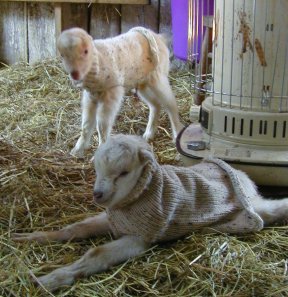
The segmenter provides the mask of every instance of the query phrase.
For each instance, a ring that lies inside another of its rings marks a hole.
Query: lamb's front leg
[[[82,96],[82,115],[81,134],[74,148],[71,150],[71,154],[75,156],[82,157],[84,154],[84,150],[89,148],[91,138],[96,125],[96,114],[97,104],[95,100],[93,100],[93,98],[90,93],[84,90]]]
[[[38,282],[48,290],[50,291],[54,291],[63,286],[71,285],[75,280],[97,273],[105,271],[110,268],[110,267],[125,261],[140,254],[146,250],[150,246],[140,238],[135,236],[124,236],[122,238],[89,250],[84,256],[72,264],[61,268],[59,268],[44,276],[38,278]]]
[[[104,211],[98,215],[88,218],[80,222],[75,223],[71,225],[69,225],[62,229],[53,231],[42,232],[42,231],[38,232],[26,233],[16,233],[12,234],[12,239],[19,242],[30,241],[36,241],[40,243],[46,243],[52,241],[63,241],[84,239],[87,238],[103,234],[107,234],[111,231],[107,215]]]
[[[121,106],[124,94],[124,88],[120,86],[117,86],[106,91],[102,93],[99,100],[99,104],[97,110],[97,116],[96,114],[97,124],[96,124],[98,135],[99,145],[103,142],[105,142],[107,138],[111,133],[112,128],[117,114]]]

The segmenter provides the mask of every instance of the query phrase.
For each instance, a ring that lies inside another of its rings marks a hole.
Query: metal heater
[[[197,163],[203,158],[211,156],[223,159],[236,168],[245,171],[258,185],[288,186],[288,16],[288,0],[213,0],[213,16],[199,14],[204,2],[200,0],[189,0],[189,53],[188,58],[195,66],[195,74],[191,74],[191,83],[195,92],[194,102],[200,104],[203,99],[199,114],[199,119],[183,130],[179,135],[177,141],[177,147],[185,164],[190,165]],[[197,107],[192,106],[191,115],[194,120],[197,113]],[[199,37],[201,35],[201,45],[197,44]]]

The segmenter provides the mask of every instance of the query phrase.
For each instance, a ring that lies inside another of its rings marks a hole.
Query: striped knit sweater
[[[217,159],[212,159],[197,165],[190,167],[161,166],[157,164],[149,165],[133,190],[122,205],[107,209],[110,224],[115,237],[126,235],[136,235],[151,243],[175,239],[195,231],[207,228],[226,233],[243,233],[257,231],[263,228],[263,221],[254,211],[249,201],[254,195],[258,195],[256,189],[252,193],[247,190],[251,185],[254,190],[254,185],[246,175],[234,169],[226,163]]]

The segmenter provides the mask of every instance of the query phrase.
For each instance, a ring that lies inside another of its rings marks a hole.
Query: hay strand
[[[287,296],[288,288],[288,235],[287,227],[267,228],[259,233],[243,236],[214,235],[193,234],[179,241],[155,246],[140,256],[108,271],[77,282],[72,286],[54,294],[45,293],[31,283],[31,279],[76,260],[93,245],[95,246],[111,240],[110,236],[62,244],[37,245],[37,243],[17,244],[10,239],[10,234],[14,232],[26,232],[56,229],[85,218],[100,211],[92,202],[91,196],[94,177],[94,171],[89,161],[97,145],[97,137],[94,136],[92,146],[84,159],[75,159],[68,154],[80,133],[80,91],[72,87],[58,60],[48,60],[33,66],[23,64],[2,68],[0,72],[0,169],[1,202],[0,223],[0,296],[106,296],[258,296]],[[143,134],[148,116],[147,107],[133,95],[126,97],[113,132]],[[159,127],[153,146],[160,163],[177,164],[178,160],[175,147],[171,140],[171,133],[167,116],[163,113],[160,118]],[[191,101],[190,78],[188,72],[174,72],[171,79],[183,122],[187,124]]]

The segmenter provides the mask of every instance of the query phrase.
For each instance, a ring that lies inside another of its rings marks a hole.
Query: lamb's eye
[[[123,177],[127,175],[128,175],[129,172],[128,171],[124,171],[120,173],[119,177]]]
[[[84,52],[85,56],[86,55],[88,54],[88,50],[87,48]]]

